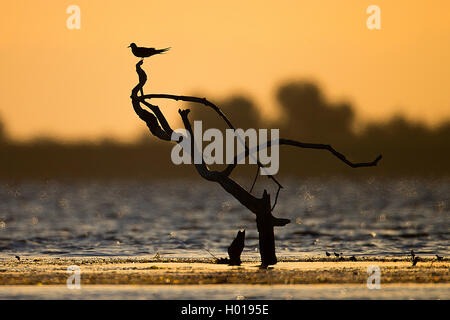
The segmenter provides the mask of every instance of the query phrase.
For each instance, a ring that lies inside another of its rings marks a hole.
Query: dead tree
[[[289,219],[278,218],[273,216],[272,212],[276,204],[279,192],[283,186],[272,176],[267,176],[277,184],[278,188],[273,205],[271,205],[271,198],[268,192],[264,190],[261,199],[251,194],[252,190],[258,176],[258,172],[249,191],[229,177],[237,164],[236,157],[234,162],[221,171],[211,170],[201,157],[201,163],[197,164],[193,161],[195,167],[200,176],[206,180],[218,183],[244,206],[256,215],[256,223],[259,236],[259,245],[262,267],[276,264],[274,228],[284,226],[289,223]],[[171,141],[173,131],[159,107],[148,102],[148,100],[158,98],[197,103],[213,109],[225,122],[231,130],[235,128],[220,108],[205,98],[164,94],[143,94],[143,88],[147,81],[147,76],[142,67],[143,59],[136,64],[136,71],[140,81],[131,91],[131,98],[134,111],[147,125],[151,133],[160,140]],[[381,158],[381,154],[373,162],[359,163],[353,163],[329,145],[306,143],[281,138],[275,142],[281,145],[288,145],[297,147],[327,150],[352,168],[375,166]],[[183,110],[179,109],[178,111],[183,122],[185,129],[193,136],[189,115],[190,109]],[[191,143],[191,156],[193,159],[195,143]],[[251,152],[245,144],[245,157]],[[178,141],[172,141],[179,144],[183,138],[180,134]],[[271,146],[274,142],[268,141],[267,147]],[[257,161],[258,169],[263,166]],[[148,108],[151,112],[143,108],[141,104]]]

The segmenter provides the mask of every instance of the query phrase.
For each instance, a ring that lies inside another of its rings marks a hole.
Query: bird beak
[[[129,46],[131,45],[127,46],[127,48],[131,47]]]

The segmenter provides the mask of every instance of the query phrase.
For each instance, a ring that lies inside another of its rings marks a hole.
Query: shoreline
[[[82,285],[202,285],[211,284],[250,285],[351,284],[366,284],[368,276],[367,268],[374,265],[380,267],[382,284],[433,284],[446,285],[450,283],[450,260],[439,261],[431,257],[422,257],[415,267],[407,258],[391,257],[358,257],[358,261],[340,260],[329,257],[289,258],[285,259],[281,258],[279,263],[267,269],[259,269],[259,260],[245,260],[241,266],[231,266],[215,263],[213,259],[200,259],[173,258],[157,259],[146,257],[37,257],[22,257],[19,262],[15,257],[0,257],[0,287],[32,285],[36,286],[65,285],[68,277],[67,267],[73,265],[80,267]]]

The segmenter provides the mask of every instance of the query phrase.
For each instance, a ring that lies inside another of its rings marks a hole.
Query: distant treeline
[[[282,115],[279,121],[269,123],[261,117],[257,108],[251,100],[243,96],[235,96],[223,101],[213,101],[223,109],[236,128],[279,128],[281,137],[307,142],[330,144],[353,161],[372,161],[379,153],[384,156],[377,167],[352,169],[324,150],[299,149],[290,147],[280,147],[280,175],[315,176],[345,175],[352,176],[371,175],[394,176],[450,176],[450,120],[435,128],[431,128],[422,123],[410,121],[401,116],[397,116],[384,123],[370,123],[355,134],[355,111],[350,103],[329,103],[316,85],[308,82],[292,82],[280,87],[277,96]],[[186,165],[176,166],[171,162],[170,155],[172,144],[159,142],[148,133],[148,138],[141,139],[132,144],[122,144],[112,141],[99,144],[89,143],[79,143],[65,144],[61,142],[41,139],[28,143],[17,143],[7,138],[0,122],[0,180],[85,178],[100,179],[142,179],[196,176],[195,167]],[[204,127],[226,128],[223,122],[213,111],[198,105],[191,107],[191,119],[203,120]],[[255,166],[246,165],[235,174],[254,174],[256,170]],[[136,124],[145,128],[145,124],[136,117]]]

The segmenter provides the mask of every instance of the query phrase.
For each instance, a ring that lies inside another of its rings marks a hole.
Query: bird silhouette
[[[325,253],[327,254],[325,255],[329,257],[331,254],[330,253],[326,251]]]
[[[20,260],[20,256],[16,255],[15,257],[19,262]]]
[[[232,242],[228,249],[228,252],[230,259],[229,265],[240,265],[241,261],[240,257],[242,252],[245,245],[245,230],[243,231],[238,231],[238,233],[236,237]]]
[[[415,266],[419,260],[419,257],[415,256],[417,257],[413,257],[411,263],[412,261],[412,266]]]
[[[349,258],[351,262],[352,261],[357,261],[356,257],[354,255]]]
[[[436,254],[437,261],[442,261],[443,259],[443,257]]]
[[[340,254],[335,252],[334,251],[334,255],[337,257],[340,257]]]
[[[135,43],[131,43],[128,47],[131,47],[132,53],[137,57],[142,58],[146,58],[157,54],[161,54],[167,52],[170,48],[170,47],[162,49],[149,48],[143,47],[138,47]]]

